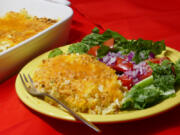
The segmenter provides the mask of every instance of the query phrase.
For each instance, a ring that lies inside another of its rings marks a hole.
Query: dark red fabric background
[[[140,37],[146,39],[157,41],[158,40],[164,40],[167,45],[180,51],[180,1],[176,0],[161,1],[153,0],[150,1],[140,0],[71,0],[74,13],[69,39],[68,43],[79,42],[81,38],[90,32],[92,28],[96,26],[100,28],[102,31],[109,28],[118,32],[130,39],[136,39]],[[16,75],[0,84],[0,135],[85,135],[96,134],[82,124],[68,122],[51,118],[40,114],[33,111],[24,105],[18,98],[16,94],[14,85],[15,83]],[[180,105],[168,111],[153,117],[142,120],[134,121],[134,122],[110,124],[102,124],[97,126],[103,131],[102,135],[114,135],[118,134],[125,135],[180,135]]]

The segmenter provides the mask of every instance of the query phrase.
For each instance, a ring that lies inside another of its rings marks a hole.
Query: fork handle
[[[73,116],[75,116],[73,117],[82,122],[91,128],[95,131],[97,132],[101,132],[101,130],[96,126],[92,123],[88,121],[80,115],[76,113],[68,107],[63,103],[57,99],[50,95],[46,93],[44,93],[44,95],[52,99],[62,106],[63,107]]]

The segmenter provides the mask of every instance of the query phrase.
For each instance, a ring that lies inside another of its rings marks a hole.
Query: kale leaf
[[[68,53],[79,53],[80,54],[85,53],[89,50],[89,46],[83,43],[79,42],[80,43],[71,44],[73,45],[69,46],[68,51]]]
[[[117,50],[124,52],[122,53],[127,54],[132,51],[136,54],[135,55],[133,59],[136,63],[138,63],[148,58],[149,54],[152,53],[155,55],[161,54],[160,53],[164,50],[165,50],[166,47],[165,46],[164,41],[160,41],[154,42],[150,40],[144,40],[140,38],[137,40],[132,40],[122,41],[120,40],[115,43],[114,48],[119,49]]]
[[[123,42],[123,41],[127,41],[126,38],[125,38],[121,35],[120,34],[109,29],[108,29],[101,35],[105,38],[103,39],[107,39],[114,38],[115,40],[119,40]]]
[[[138,50],[140,51],[135,51],[135,55],[132,60],[136,63],[138,63],[145,60],[149,58],[150,52],[150,50],[140,50],[142,51]]]
[[[180,58],[176,63],[174,67],[175,68],[176,80],[176,84],[180,84]]]
[[[168,60],[164,60],[161,64],[162,65],[151,63],[148,64],[151,66],[151,67],[153,71],[154,84],[155,86],[160,88],[161,89],[165,91],[172,89],[174,89],[175,79],[175,75],[173,73],[172,68],[173,64],[172,62]]]
[[[105,41],[111,38],[114,38],[116,40],[126,41],[126,39],[118,33],[110,30],[108,28],[104,33],[100,34],[99,35],[99,30],[96,26],[92,31],[92,33],[84,37],[81,42],[86,44],[90,46],[91,47],[97,45],[102,45],[104,42]]]
[[[153,84],[145,87],[139,87],[133,88],[127,93],[122,105],[121,109],[123,110],[128,109],[143,109],[153,105],[161,100],[160,95],[161,95],[161,91],[158,90],[160,89],[157,89]]]
[[[101,47],[98,50],[98,55],[96,56],[100,58],[106,55],[109,51],[117,51],[119,50],[111,49],[108,47],[103,45],[103,43],[107,40],[111,38],[114,38],[116,40],[126,41],[126,39],[118,33],[110,30],[108,28],[104,33],[100,34],[99,35],[99,30],[96,26],[92,31],[92,33],[84,37],[81,41],[81,43],[83,43],[87,45],[88,45],[88,49],[92,48],[91,47],[99,45]]]
[[[105,40],[103,36],[100,34],[96,33],[92,33],[84,37],[81,41],[81,43],[83,43],[89,46],[90,48],[94,46],[102,44]]]
[[[61,49],[57,48],[56,48],[50,52],[48,56],[48,58],[50,58],[63,54],[63,51]]]
[[[101,45],[97,52],[97,57],[100,58],[104,57],[109,51],[111,49],[107,46]]]
[[[98,35],[99,31],[99,30],[96,26],[92,31],[92,33],[97,33]]]

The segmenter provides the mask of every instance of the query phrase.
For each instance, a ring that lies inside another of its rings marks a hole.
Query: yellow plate
[[[176,94],[176,96],[169,98],[158,104],[154,106],[147,109],[141,110],[129,111],[125,111],[118,113],[120,114],[108,115],[94,115],[80,113],[83,116],[88,120],[92,122],[101,123],[123,122],[126,121],[140,119],[154,115],[160,113],[169,109],[179,104],[180,104],[180,90],[178,90]],[[19,75],[18,74],[16,81],[16,90],[17,94],[24,104],[25,104],[35,111],[39,112],[48,116],[60,119],[75,121],[75,119],[70,115],[64,111],[49,104],[42,100],[32,96],[26,92],[26,91],[21,82]],[[49,52],[46,53],[41,55],[30,62],[19,72],[32,75],[34,70],[36,69],[43,59],[47,59],[48,53]],[[172,61],[176,61],[180,56],[180,52],[177,51],[171,48],[167,48],[166,55],[168,55]],[[67,46],[60,48],[64,51],[67,51],[68,46]]]

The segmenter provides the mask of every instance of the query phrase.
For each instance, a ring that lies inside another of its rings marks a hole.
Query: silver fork
[[[20,73],[20,78],[24,86],[28,93],[32,95],[32,96],[41,97],[47,96],[48,97],[54,100],[55,101],[67,110],[73,117],[82,122],[86,125],[92,129],[97,132],[101,132],[101,130],[92,123],[88,121],[80,115],[76,113],[68,107],[63,103],[57,99],[50,95],[46,93],[38,92],[39,91],[35,88],[34,83],[30,75],[28,73],[28,77],[27,78],[25,74],[23,74],[23,77]],[[29,84],[29,86],[26,85]]]

